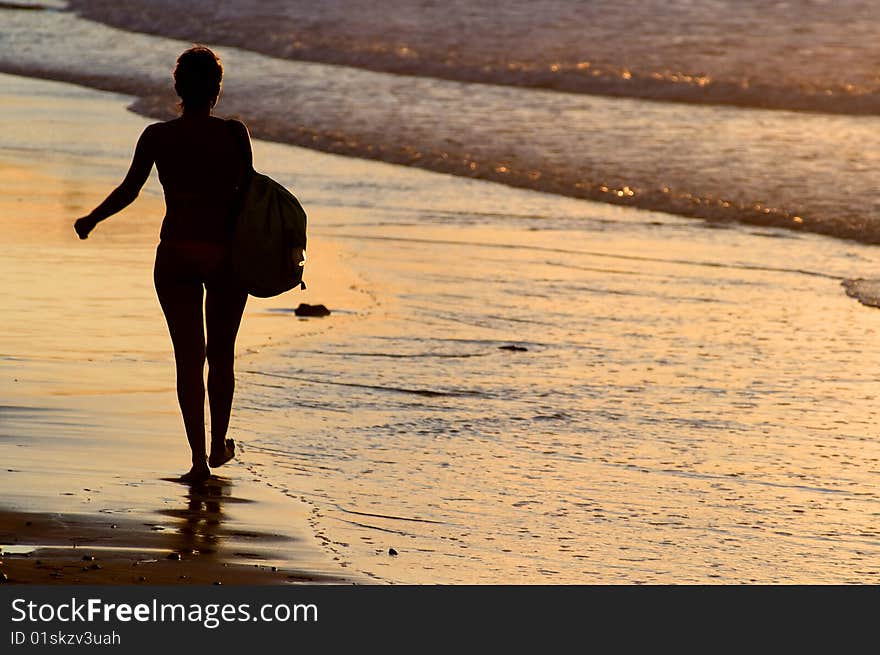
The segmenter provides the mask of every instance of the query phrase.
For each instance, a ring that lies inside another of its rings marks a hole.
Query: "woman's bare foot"
[[[199,483],[208,479],[211,475],[209,468],[207,466],[201,467],[193,466],[190,471],[179,478],[180,482],[188,484]]]
[[[224,443],[224,449],[221,451],[215,451],[213,447],[210,455],[208,459],[208,465],[213,468],[219,467],[234,458],[235,454],[235,447],[234,440],[230,439],[226,439]]]

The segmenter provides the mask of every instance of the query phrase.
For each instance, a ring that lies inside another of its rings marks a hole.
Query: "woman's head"
[[[222,65],[218,57],[209,49],[203,46],[195,46],[180,54],[174,72],[174,88],[180,98],[184,111],[202,111],[212,109],[216,103],[220,93],[223,71]]]

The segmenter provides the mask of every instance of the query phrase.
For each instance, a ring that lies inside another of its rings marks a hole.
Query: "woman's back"
[[[151,126],[149,136],[158,173],[165,193],[166,211],[161,232],[161,239],[172,241],[205,241],[220,242],[229,240],[228,224],[236,188],[242,181],[249,166],[250,150],[246,127],[238,121],[221,119],[211,116],[184,117]]]

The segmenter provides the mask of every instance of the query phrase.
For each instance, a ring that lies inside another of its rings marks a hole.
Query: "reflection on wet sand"
[[[319,570],[303,540],[280,531],[248,529],[237,519],[230,506],[253,508],[261,503],[236,494],[236,485],[230,479],[213,477],[200,484],[180,485],[181,492],[168,507],[158,510],[156,515],[170,519],[146,522],[125,518],[101,518],[83,515],[61,515],[0,511],[0,571],[8,582],[48,584],[168,583],[223,584],[343,583],[351,581]]]
[[[289,535],[249,530],[226,526],[227,518],[227,505],[252,504],[253,500],[235,496],[233,480],[212,475],[207,481],[180,485],[185,491],[185,507],[158,510],[159,514],[176,520],[163,532],[169,539],[170,558],[177,554],[179,559],[229,556],[267,563],[277,564],[284,559],[284,546],[296,541]]]
[[[170,509],[159,513],[178,519],[177,534],[180,539],[180,545],[175,549],[181,556],[186,555],[216,556],[218,547],[219,534],[223,518],[223,502],[231,498],[232,484],[229,480],[213,478],[200,483],[187,485],[187,507],[179,510]]]

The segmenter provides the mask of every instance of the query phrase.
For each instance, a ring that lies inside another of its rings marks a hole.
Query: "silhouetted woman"
[[[125,208],[137,197],[155,162],[164,191],[166,207],[154,269],[156,291],[170,331],[176,361],[178,398],[192,455],[192,469],[180,479],[186,482],[197,482],[210,476],[210,469],[228,462],[234,455],[234,442],[226,437],[230,417],[234,387],[233,361],[235,340],[248,295],[236,285],[229,272],[230,221],[240,186],[251,168],[252,154],[248,130],[242,122],[213,117],[212,112],[220,93],[223,70],[220,60],[206,47],[193,47],[180,55],[174,73],[174,87],[181,100],[182,115],[176,119],[148,126],[139,138],[131,166],[123,182],[89,215],[77,220],[74,229],[83,240],[98,223]],[[210,454],[206,453],[204,403],[205,396],[204,369],[206,357],[208,365],[207,387],[210,411],[211,441]]]

